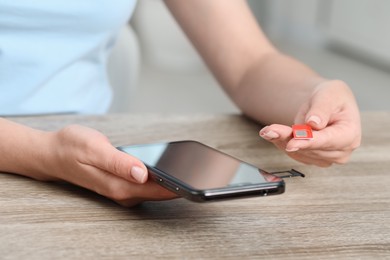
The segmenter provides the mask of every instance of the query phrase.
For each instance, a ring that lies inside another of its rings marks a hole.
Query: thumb
[[[148,176],[148,172],[145,166],[141,161],[134,157],[130,155],[118,150],[114,148],[113,154],[112,161],[108,163],[108,167],[111,172],[116,175],[123,178],[131,181],[135,181],[139,183],[146,183]]]
[[[141,161],[134,157],[121,151],[110,145],[106,145],[103,150],[102,148],[96,156],[94,161],[96,165],[95,166],[105,171],[115,175],[124,179],[130,181],[138,183],[146,183],[148,176],[148,172],[146,167]]]
[[[348,87],[344,82],[336,80],[329,80],[331,81],[326,81],[318,85],[315,92],[311,98],[309,103],[306,109],[306,113],[304,117],[305,123],[309,125],[316,130],[321,130],[328,126],[335,114],[341,112],[345,102],[345,94],[342,93],[347,92],[348,95],[351,95],[350,91]]]
[[[317,130],[321,130],[325,128],[328,124],[333,113],[334,109],[332,106],[331,102],[329,102],[329,99],[319,98],[314,97],[309,107],[305,116],[305,122],[308,126],[309,124],[313,129]]]

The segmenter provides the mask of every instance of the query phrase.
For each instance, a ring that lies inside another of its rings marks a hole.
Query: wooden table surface
[[[201,259],[210,258],[237,259],[241,258],[302,259],[390,259],[390,112],[371,112],[362,114],[363,126],[363,143],[355,152],[347,165],[322,168],[302,165],[290,159],[271,145],[258,137],[259,126],[238,115],[207,115],[185,116],[140,115],[74,116],[57,116],[11,119],[40,129],[55,130],[65,125],[76,123],[96,128],[106,134],[115,145],[187,139],[197,140],[270,171],[294,168],[306,173],[306,178],[295,178],[286,180],[286,191],[283,195],[208,203],[195,203],[182,199],[160,202],[147,202],[134,208],[124,208],[92,192],[67,184],[44,183],[9,174],[0,174],[0,259],[130,259],[171,258]]]

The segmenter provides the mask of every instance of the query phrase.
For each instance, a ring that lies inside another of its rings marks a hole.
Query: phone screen
[[[140,145],[119,147],[119,149],[136,157],[143,161],[147,166],[162,172],[197,190],[201,190],[220,189],[226,187],[232,187],[247,186],[263,184],[278,183],[282,181],[279,177],[272,175],[254,166],[244,162],[201,143],[193,141],[179,141],[181,142],[164,143]]]

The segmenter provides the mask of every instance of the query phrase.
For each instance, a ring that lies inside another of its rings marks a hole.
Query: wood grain
[[[9,174],[0,174],[0,259],[87,259],[92,258],[115,259],[149,258],[185,259],[263,259],[390,259],[390,130],[390,113],[386,112],[363,113],[363,144],[353,155],[349,164],[324,169],[302,165],[292,160],[258,137],[259,126],[238,115],[197,115],[191,116],[157,115],[58,116],[28,118],[11,118],[12,120],[45,130],[55,130],[69,124],[81,124],[95,128],[106,134],[115,145],[188,139],[197,140],[271,171],[295,168],[305,172],[307,177],[286,180],[287,190],[283,195],[201,204],[180,199],[162,202],[147,202],[135,208],[127,209],[89,191],[65,183],[45,183]]]

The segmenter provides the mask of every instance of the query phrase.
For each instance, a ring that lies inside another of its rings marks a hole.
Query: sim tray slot
[[[305,177],[305,174],[302,173],[294,169],[292,169],[290,170],[274,172],[269,172],[272,174],[278,177],[283,178],[300,177]]]

